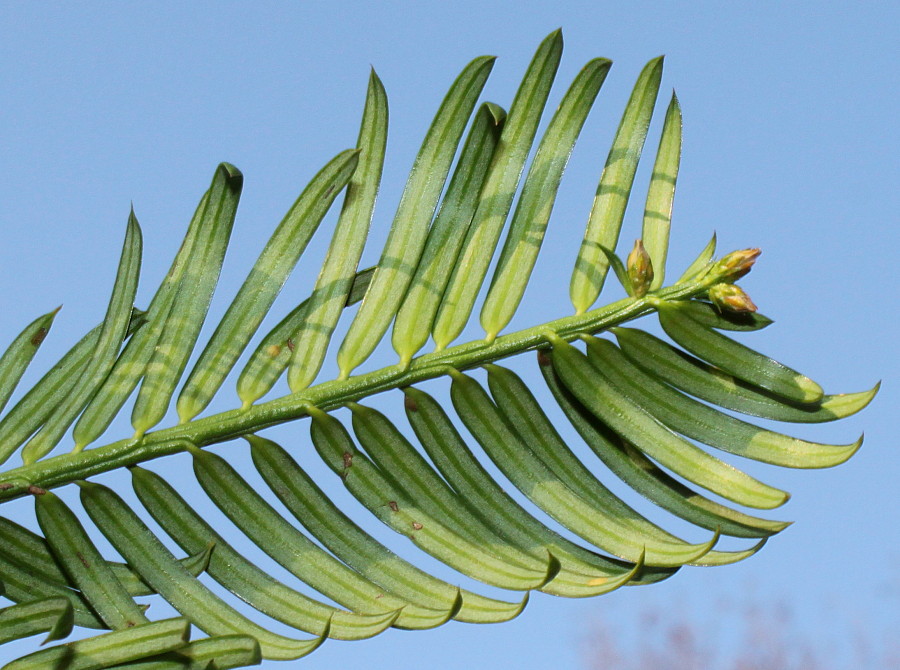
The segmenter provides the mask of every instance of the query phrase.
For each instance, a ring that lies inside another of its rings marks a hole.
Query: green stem
[[[324,382],[306,390],[243,409],[232,410],[77,453],[63,454],[10,470],[0,476],[0,501],[17,498],[29,493],[31,487],[49,489],[109,471],[187,450],[190,445],[205,446],[225,441],[306,416],[310,406],[330,410],[374,394],[445,375],[451,369],[465,369],[479,366],[537,348],[546,343],[544,333],[551,331],[568,341],[582,334],[599,332],[654,311],[658,301],[689,298],[707,289],[712,281],[704,280],[674,286],[640,298],[630,297],[580,315],[569,316],[534,327],[498,337],[490,343],[483,341],[470,342],[415,358],[407,368],[396,365],[346,379]]]

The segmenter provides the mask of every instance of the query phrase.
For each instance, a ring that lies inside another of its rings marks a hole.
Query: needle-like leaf
[[[493,65],[493,57],[481,57],[471,62],[458,77],[439,108],[412,168],[372,282],[356,316],[338,351],[338,362],[341,378],[345,378],[368,357],[380,340],[400,306],[420,259],[428,230],[464,129]]]
[[[358,164],[359,154],[358,150],[346,150],[337,155],[316,174],[297,199],[272,235],[207,344],[187,379],[176,404],[181,423],[189,421],[207,406],[262,321],[334,200],[351,178]]]
[[[711,266],[711,262],[716,249],[717,242],[715,232],[709,241],[694,260],[687,268],[680,277],[676,283],[683,283],[697,279],[705,273]]]
[[[454,376],[451,395],[455,407],[466,426],[474,435],[494,463],[531,500],[563,525],[598,547],[632,562],[645,560],[648,565],[664,567],[677,567],[696,560],[710,551],[717,538],[703,544],[690,544],[673,537],[665,540],[644,537],[618,517],[620,510],[610,511],[584,498],[567,486],[522,443],[521,439],[505,422],[481,386],[472,378],[460,373]]]
[[[98,527],[116,548],[145,580],[173,606],[199,628],[210,635],[244,634],[252,636],[258,640],[264,657],[285,660],[297,659],[314,651],[323,641],[327,631],[321,637],[308,640],[296,640],[273,633],[233,609],[180,566],[173,556],[116,494],[104,486],[84,482],[81,487],[81,498],[86,511]]]
[[[879,384],[867,391],[835,395],[826,395],[816,404],[794,404],[772,396],[763,389],[732,376],[643,331],[629,328],[614,328],[614,332],[624,353],[638,366],[669,384],[701,399],[731,410],[758,417],[779,421],[803,423],[815,423],[832,421],[850,416],[866,407],[879,390]]]
[[[221,458],[210,453],[196,450],[194,454],[195,471],[203,488],[220,509],[246,534],[274,559],[297,576],[337,602],[358,612],[369,614],[401,613],[396,622],[400,628],[426,628],[440,625],[453,615],[452,603],[444,609],[427,608],[415,605],[365,578],[320,548],[281,516],[257,493]]]
[[[152,357],[188,267],[197,263],[202,251],[195,243],[203,225],[207,223],[203,216],[209,195],[208,191],[202,197],[189,224],[185,236],[168,272],[160,284],[145,314],[147,326],[130,338],[107,378],[87,406],[75,426],[73,434],[77,445],[87,445],[97,439],[110,424],[143,377],[147,365]]]
[[[146,368],[145,375],[132,414],[132,423],[138,435],[142,435],[164,417],[177,384],[186,366],[206,316],[228,244],[243,184],[243,176],[237,168],[227,163],[222,163],[215,172],[200,219],[198,235],[193,243],[197,250],[190,253],[194,259],[186,268],[163,329],[154,347],[153,355]]]
[[[823,391],[817,383],[796,371],[741,344],[732,339],[705,326],[680,309],[676,303],[662,303],[658,312],[661,325],[670,337],[694,355],[745,381],[763,388],[788,400],[800,403],[816,403],[822,399]]]
[[[0,547],[0,582],[3,586],[3,595],[12,602],[24,604],[47,598],[64,598],[72,605],[75,625],[88,628],[100,629],[107,628],[94,612],[86,600],[79,592],[48,579],[12,558]]]
[[[522,380],[510,370],[496,365],[488,365],[488,382],[499,412],[512,430],[520,436],[524,445],[563,483],[581,498],[612,515],[615,521],[634,535],[669,543],[680,543],[684,541],[646,519],[615,495],[598,480],[577,457],[561,438],[536,400]],[[756,551],[725,551],[711,550],[690,562],[696,565],[723,565],[733,563],[746,557]]]
[[[390,479],[361,452],[357,450],[351,438],[341,423],[326,413],[314,409],[312,413],[311,438],[316,449],[323,460],[343,481],[348,490],[381,521],[399,533],[408,535],[413,542],[429,553],[438,556],[445,554],[452,555],[470,549],[470,543],[447,530],[439,520],[433,519],[406,497],[405,492],[398,490]],[[502,603],[498,601],[490,603],[494,620],[505,620],[513,618],[521,612],[527,602],[527,595],[521,603]],[[479,552],[468,560],[470,570],[478,570]]]
[[[365,639],[382,632],[396,620],[399,611],[373,615],[363,615],[338,609],[315,600],[275,579],[268,573],[245,558],[218,533],[160,476],[141,468],[133,468],[131,472],[136,493],[153,518],[188,552],[213,542],[215,550],[210,560],[208,574],[247,603],[271,617],[295,628],[319,635],[328,630],[331,638],[349,640]]]
[[[659,56],[648,63],[639,76],[628,103],[602,173],[585,233],[576,261],[570,285],[571,299],[577,314],[584,313],[592,306],[601,291],[609,265],[602,248],[615,252],[624,214],[656,100],[662,74],[663,58]]]
[[[650,289],[655,290],[663,285],[670,233],[672,209],[678,172],[680,164],[682,140],[682,117],[681,110],[677,97],[674,92],[667,110],[647,197],[644,214],[641,239],[650,258],[654,274]]]
[[[608,59],[597,58],[591,61],[581,70],[566,93],[541,140],[525,181],[481,314],[481,324],[486,332],[486,340],[491,341],[509,323],[523,296],[541,246],[565,167],[589,112],[612,64]]]
[[[29,324],[13,341],[0,358],[0,412],[4,408],[30,362],[48,333],[55,317],[60,307],[39,317]]]
[[[183,618],[175,618],[141,625],[54,647],[33,653],[3,666],[3,670],[46,670],[50,669],[81,670],[101,670],[179,648],[185,645],[189,637],[190,622]]]
[[[730,500],[752,507],[771,509],[785,503],[789,496],[786,492],[765,484],[712,456],[676,434],[625,396],[617,392],[604,373],[574,347],[554,334],[548,333],[548,339],[553,346],[555,368],[567,388],[593,413],[607,425],[653,459],[693,482]]]
[[[361,152],[359,165],[348,187],[342,211],[308,305],[304,320],[293,336],[295,344],[287,381],[292,391],[298,391],[310,385],[320,370],[334,329],[348,298],[369,228],[380,183],[387,137],[388,108],[386,95],[380,81],[373,71],[371,77],[357,146]]]
[[[612,342],[591,337],[588,342],[588,358],[607,372],[612,383],[647,411],[672,429],[686,436],[722,450],[749,458],[786,467],[805,468],[832,467],[849,459],[862,444],[862,438],[849,445],[833,445],[816,443],[784,435],[752,425],[703,404],[656,380],[631,363]]]
[[[72,604],[66,598],[48,598],[24,604],[16,605],[0,609],[0,644],[41,633],[48,633],[43,643],[66,638],[72,630],[74,619]]]
[[[711,303],[699,300],[691,300],[687,301],[673,301],[682,312],[709,328],[714,328],[723,330],[751,332],[762,329],[772,324],[772,320],[758,312],[744,312],[740,313],[721,311]]]
[[[22,567],[62,586],[76,588],[59,566],[59,562],[45,539],[8,519],[0,518],[0,543],[7,558],[18,563]],[[131,596],[150,595],[152,590],[127,564],[107,561],[108,565],[116,579],[124,586],[127,593]],[[195,554],[179,561],[192,575],[197,576],[206,569],[211,555],[212,547],[208,545],[199,548]]]
[[[458,164],[431,229],[415,276],[397,316],[392,335],[392,343],[403,367],[407,366],[415,353],[426,343],[438,308],[476,209],[489,166],[497,148],[507,114],[494,103],[484,103],[476,114]]]
[[[407,414],[422,444],[443,475],[467,502],[474,513],[513,543],[539,557],[548,551],[562,564],[559,573],[540,589],[545,592],[566,597],[585,597],[607,592],[632,581],[643,583],[654,582],[673,574],[674,570],[649,567],[645,568],[640,564],[632,564],[602,555],[574,543],[549,528],[528,513],[504,491],[479,463],[436,401],[421,390],[410,387],[405,389]]]
[[[187,644],[174,651],[168,652],[123,666],[115,666],[118,668],[132,670],[224,670],[260,664],[262,657],[259,643],[253,637],[246,635],[223,635],[198,640]]]
[[[275,493],[301,523],[343,561],[373,581],[420,605],[437,609],[458,607],[454,619],[478,624],[508,619],[508,603],[488,598],[457,587],[438,579],[408,563],[372,538],[341,513],[283,448],[271,441],[255,436],[249,436],[255,465]]]
[[[23,462],[27,465],[36,461],[51,451],[106,377],[114,363],[127,333],[133,307],[141,265],[142,243],[141,230],[132,211],[127,224],[126,234],[115,283],[104,322],[99,334],[96,346],[71,391],[54,410],[40,430],[24,447],[22,453]],[[82,447],[76,444],[76,452]]]
[[[524,165],[529,152],[560,61],[563,43],[561,31],[555,31],[543,40],[532,60],[513,101],[476,211],[440,306],[432,331],[437,350],[443,350],[461,333],[470,315],[513,201]]]
[[[763,519],[749,515],[706,498],[669,475],[641,452],[623,440],[595,417],[564,387],[555,371],[549,353],[541,351],[538,358],[541,370],[549,389],[573,426],[592,450],[620,479],[646,498],[668,511],[700,527],[738,537],[765,538],[784,529],[789,523]]]
[[[306,320],[309,299],[302,302],[293,310],[266,335],[257,347],[242,371],[237,382],[237,392],[245,409],[268,392],[287,368],[293,356],[293,351],[296,347],[294,336]],[[345,306],[355,304],[362,300],[374,273],[374,267],[356,273]]]
[[[49,491],[35,496],[35,507],[37,519],[55,555],[61,563],[63,570],[82,593],[106,625],[115,631],[147,623],[147,618],[122,585],[90,539],[73,512],[54,494]]]

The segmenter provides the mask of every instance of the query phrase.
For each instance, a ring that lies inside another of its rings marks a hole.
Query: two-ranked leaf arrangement
[[[47,633],[47,640],[63,640],[75,625],[104,632],[13,660],[4,668],[229,668],[303,657],[328,639],[364,639],[391,627],[426,630],[448,621],[503,622],[520,614],[531,591],[582,598],[667,578],[684,565],[724,565],[746,558],[787,525],[735,507],[772,510],[789,496],[715,455],[716,451],[792,468],[825,468],[846,461],[861,444],[817,444],[759,427],[737,415],[789,422],[826,422],[863,409],[877,391],[827,396],[814,381],[732,339],[728,331],[754,331],[770,324],[735,283],[754,263],[758,250],[737,251],[716,260],[713,241],[674,284],[663,281],[681,141],[681,111],[674,95],[666,113],[644,208],[642,237],[624,260],[614,252],[657,97],[663,63],[655,58],[641,71],[610,149],[571,276],[573,314],[504,335],[532,274],[567,160],[612,63],[602,58],[588,62],[569,87],[541,137],[536,136],[563,48],[556,31],[541,43],[508,110],[478,101],[494,60],[477,57],[456,79],[440,106],[416,157],[377,266],[358,270],[379,188],[387,136],[387,99],[377,76],[371,75],[357,146],[338,154],[317,173],[281,221],[192,367],[188,369],[219,276],[242,188],[242,175],[233,165],[220,164],[192,219],[179,252],[146,309],[134,308],[141,258],[141,230],[132,212],[107,314],[0,418],[0,463],[16,458],[0,476],[0,501],[32,495],[42,536],[0,516],[0,589],[13,604],[0,610],[0,641]],[[269,426],[307,419],[311,445],[348,491],[380,521],[465,577],[520,594],[500,599],[435,577],[402,558],[363,530],[332,502],[288,451],[259,433]],[[304,595],[244,557],[182,494],[140,463],[176,452],[189,452],[200,488],[241,532],[325,600]],[[325,215],[342,194],[342,207],[312,293],[251,347],[254,336]],[[689,542],[651,521],[603,485],[560,435],[575,432],[613,475],[667,512],[704,530],[700,543]],[[6,405],[54,320],[53,311],[29,324],[0,357],[0,410]],[[228,451],[247,449],[268,489],[263,492],[207,447],[235,439]],[[144,511],[139,513],[109,488],[89,480],[100,473],[127,467]],[[548,388],[535,394],[502,360],[531,351]],[[364,402],[384,390],[402,395],[410,432]],[[94,447],[132,395],[133,437]],[[237,409],[200,417],[231,372],[237,372]],[[371,372],[356,373],[389,332],[399,362]],[[558,527],[533,515],[484,468],[485,457]],[[265,616],[247,618],[197,577],[203,573]],[[457,344],[494,264],[479,314],[484,338]],[[607,306],[595,307],[610,267],[629,295]],[[182,617],[152,621],[141,597],[165,598]],[[436,377],[448,380],[452,407],[444,406],[416,384]],[[622,324],[654,312],[671,342]],[[77,483],[88,521],[50,490]],[[140,517],[148,513],[185,553],[177,558]],[[328,352],[337,357],[338,379],[317,380]],[[558,431],[544,408],[555,400],[570,426]],[[125,562],[106,559],[93,543],[100,532]],[[346,307],[358,303],[343,339],[332,338]],[[261,622],[270,618],[299,630],[296,637],[274,632]],[[283,374],[292,392],[282,398],[264,399]],[[717,549],[720,535],[744,539],[741,549]],[[180,423],[158,429],[174,401]],[[275,497],[290,511],[288,520],[268,502]],[[349,407],[346,425],[331,412]],[[435,351],[419,353],[431,337]]]

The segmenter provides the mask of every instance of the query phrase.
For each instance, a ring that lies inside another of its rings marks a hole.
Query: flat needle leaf
[[[127,226],[125,239],[113,291],[94,351],[78,378],[77,384],[50,416],[42,428],[23,448],[22,456],[25,464],[33,463],[48,453],[59,441],[111,370],[127,333],[131,318],[141,265],[142,239],[140,228],[132,211]],[[80,445],[76,445],[76,451],[80,450]]]
[[[576,261],[570,285],[570,295],[577,314],[581,314],[590,309],[600,293],[610,264],[601,247],[615,251],[624,215],[656,100],[662,74],[663,58],[659,57],[650,61],[641,72],[628,102],[602,173],[585,233]]]

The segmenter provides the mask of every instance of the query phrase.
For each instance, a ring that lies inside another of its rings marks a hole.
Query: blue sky
[[[898,404],[897,294],[891,280],[897,247],[898,103],[896,3],[563,2],[528,5],[513,2],[91,3],[44,5],[10,1],[0,6],[0,263],[0,341],[9,341],[27,320],[60,304],[65,305],[36,366],[45,366],[102,316],[131,202],[144,229],[145,259],[139,302],[146,302],[177,248],[187,220],[219,161],[231,161],[245,173],[244,192],[220,291],[212,307],[222,312],[274,226],[310,177],[334,154],[354,144],[370,65],[382,76],[392,106],[387,165],[366,259],[376,260],[410,164],[443,93],[466,62],[484,53],[498,56],[484,96],[507,107],[536,44],[551,30],[562,26],[566,46],[551,105],[589,58],[606,56],[615,62],[570,163],[534,282],[510,329],[567,314],[568,276],[602,163],[634,79],[648,59],[666,53],[663,86],[647,149],[655,146],[670,89],[677,90],[685,120],[683,156],[674,212],[670,271],[675,277],[716,230],[722,251],[758,245],[764,254],[744,285],[775,324],[748,342],[819,380],[829,393],[862,390],[883,378],[883,390],[867,412],[839,424],[794,431],[824,441],[849,442],[865,429],[866,445],[848,464],[830,471],[765,471],[770,481],[794,493],[781,515],[797,522],[756,556],[737,566],[685,570],[663,584],[575,602],[536,595],[520,619],[500,626],[451,625],[423,634],[394,631],[363,643],[329,643],[301,663],[310,670],[356,663],[371,668],[585,668],[585,647],[602,624],[631,637],[643,611],[709,613],[722,598],[790,607],[801,634],[821,634],[822,653],[840,658],[855,626],[866,627],[876,644],[900,623],[900,541],[896,483],[900,475],[893,422]],[[320,234],[286,289],[298,295],[313,282],[327,238]],[[623,245],[638,235],[640,206],[627,212]],[[306,431],[296,428],[281,434],[304,454]],[[649,172],[647,164],[639,173],[635,198],[640,205]],[[394,362],[389,351],[379,350],[369,369]],[[25,504],[9,507],[27,518]],[[601,299],[618,297],[610,287]]]

